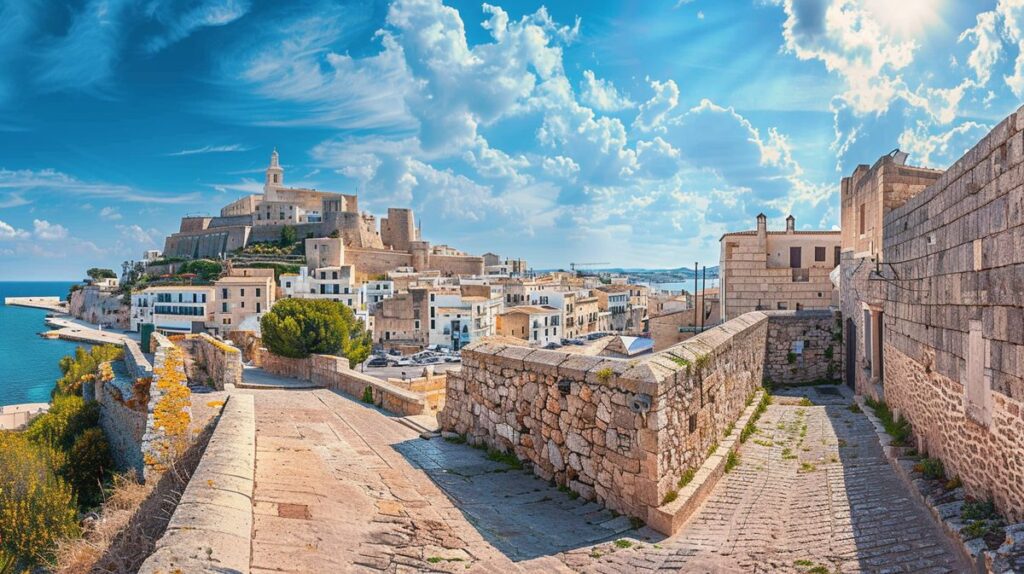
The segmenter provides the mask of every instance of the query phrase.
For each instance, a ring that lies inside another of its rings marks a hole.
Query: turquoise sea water
[[[32,402],[48,402],[55,382],[60,375],[58,364],[60,358],[75,351],[76,344],[59,340],[47,340],[39,337],[38,333],[48,330],[43,322],[47,311],[41,310],[7,306],[2,304],[4,297],[19,296],[59,296],[64,299],[72,282],[0,282],[0,405],[5,405]]]

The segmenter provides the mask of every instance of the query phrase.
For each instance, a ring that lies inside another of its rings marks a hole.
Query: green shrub
[[[670,490],[672,491],[667,492],[662,501],[662,505],[670,503],[674,501],[678,498],[678,491],[674,490]]]
[[[282,227],[280,235],[280,244],[284,247],[291,247],[297,240],[296,229],[290,225],[286,225]]]
[[[356,319],[351,309],[340,303],[326,300],[294,299],[290,298],[278,301],[274,306],[261,320],[262,339],[267,348],[277,355],[293,358],[305,358],[312,354],[325,354],[346,356],[352,368],[364,361],[372,351],[372,336],[366,330],[362,322]]]
[[[0,564],[6,559],[16,565],[16,572],[49,561],[57,541],[63,538],[77,536],[79,532],[75,499],[71,486],[52,472],[53,461],[56,457],[46,445],[33,444],[24,433],[0,432],[0,534]]]
[[[965,520],[984,520],[997,518],[998,514],[993,501],[989,500],[977,500],[972,499],[965,501],[961,511],[961,517]]]
[[[372,386],[368,385],[364,389],[361,398],[362,402],[369,404],[374,404],[373,390]]]
[[[944,466],[941,460],[936,458],[924,458],[914,465],[914,470],[920,473],[926,478],[934,480],[945,480]]]
[[[108,279],[117,278],[116,274],[113,270],[105,268],[94,268],[87,269],[86,275],[95,281],[103,279]]]
[[[874,412],[875,414],[883,424],[885,430],[893,439],[891,443],[892,446],[907,446],[912,430],[910,423],[901,416],[897,419],[895,419],[892,412],[884,401],[876,401],[870,397],[866,397],[865,402]]]
[[[86,507],[94,506],[102,503],[102,485],[109,476],[109,472],[113,465],[108,443],[102,430],[98,427],[92,427],[81,433],[74,441],[68,453],[67,460],[62,470],[62,474],[77,494],[80,504]]]
[[[199,259],[186,262],[177,270],[177,274],[195,274],[197,278],[206,281],[212,281],[218,279],[222,271],[222,265],[215,261],[207,259]]]
[[[99,405],[95,402],[86,402],[82,397],[73,395],[55,395],[49,412],[34,419],[25,432],[26,437],[33,442],[47,446],[53,449],[65,450],[70,449],[76,437],[91,427],[97,426],[99,419]]]
[[[788,353],[787,354],[787,362],[790,364],[794,364],[796,361],[797,357],[795,353],[791,352],[790,352]]]

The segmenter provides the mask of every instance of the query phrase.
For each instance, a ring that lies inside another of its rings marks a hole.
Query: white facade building
[[[379,303],[385,299],[392,297],[394,294],[394,282],[390,280],[375,280],[364,283],[361,288],[362,292],[362,300],[365,305],[365,309],[368,314],[372,315]]]
[[[153,286],[142,291],[137,298],[133,295],[132,317],[135,321],[136,310],[141,318],[149,316],[157,331],[177,333],[190,333],[211,324],[215,302],[215,289],[211,286]],[[146,303],[150,306],[151,312],[143,310]],[[139,310],[134,306],[137,300],[140,305]]]
[[[282,274],[279,283],[285,297],[313,299],[326,299],[344,303],[356,312],[366,310],[362,309],[362,291],[354,282],[354,269],[350,264],[336,267],[324,267],[312,270],[305,266],[301,267],[299,274]]]
[[[497,316],[503,311],[503,303],[500,295],[495,293],[491,297],[475,296],[463,296],[459,293],[432,292],[429,297],[428,344],[458,349],[483,337],[496,334]]]

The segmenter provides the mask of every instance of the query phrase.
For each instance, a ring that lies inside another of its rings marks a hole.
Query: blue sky
[[[78,278],[90,265],[115,266],[161,244],[184,214],[211,213],[245,193],[257,192],[271,149],[280,150],[287,183],[359,194],[362,208],[381,215],[388,206],[413,206],[429,241],[524,258],[537,267],[567,266],[570,261],[597,261],[626,266],[670,267],[717,262],[721,232],[750,228],[762,210],[776,227],[792,212],[799,228],[831,228],[838,223],[838,186],[841,176],[899,146],[915,164],[944,168],[1019,104],[1024,93],[1024,0],[955,2],[951,0],[648,0],[641,2],[445,2],[431,0],[287,2],[236,0],[86,0],[75,2],[8,0],[0,4],[0,280]]]

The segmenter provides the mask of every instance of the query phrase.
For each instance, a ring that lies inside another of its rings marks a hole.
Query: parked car
[[[391,366],[406,367],[416,366],[416,362],[409,358],[401,358],[391,361]]]
[[[440,364],[444,362],[442,358],[435,356],[427,357],[418,360],[417,363],[419,365],[431,365]]]
[[[396,356],[401,356],[401,352],[395,349],[392,349],[387,352],[389,355]]]
[[[541,348],[551,350],[561,348],[560,344],[554,342],[550,342]]]
[[[444,361],[448,363],[456,363],[461,362],[461,356],[452,354],[444,357]]]
[[[387,358],[383,357],[374,357],[367,362],[367,367],[384,367],[388,366],[389,362]]]

